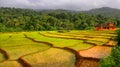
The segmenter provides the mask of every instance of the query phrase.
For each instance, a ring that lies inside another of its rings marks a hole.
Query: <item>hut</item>
[[[95,30],[116,30],[116,26],[115,28],[114,23],[111,22],[107,23],[99,24],[95,26]]]

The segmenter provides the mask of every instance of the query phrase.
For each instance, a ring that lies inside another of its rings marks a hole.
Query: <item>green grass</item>
[[[65,47],[74,45],[82,43],[84,41],[78,40],[66,39],[56,38],[46,37],[39,34],[37,33],[39,32],[33,32],[35,33],[32,33],[28,34],[30,33],[26,34],[29,35],[27,36],[33,38],[38,41],[43,41],[51,43],[56,47]]]
[[[88,40],[85,42],[93,43],[97,45],[102,45],[106,43],[106,42],[99,41],[93,40]]]
[[[27,34],[27,35],[32,38],[33,38],[38,41],[43,41],[51,43],[56,47],[68,47],[75,50],[80,50],[87,49],[93,46],[94,45],[87,44],[82,42],[84,41],[80,40],[68,39],[54,38],[50,37],[46,37],[41,35],[36,32],[35,31],[33,36],[33,33],[28,34],[30,33]],[[60,36],[58,35],[54,37]],[[44,31],[43,33],[45,34]],[[48,34],[47,33],[47,35],[48,35]]]
[[[9,40],[10,37],[9,36],[13,35],[11,34],[0,34],[0,46],[4,45],[7,40]]]
[[[74,31],[73,33],[73,31],[65,33],[61,33],[53,31],[51,31],[47,33],[46,32],[42,32],[40,33],[44,34],[48,36],[61,37],[69,38],[80,39],[87,39],[87,42],[96,43],[94,44],[100,45],[104,44],[109,41],[109,39],[114,37],[117,35],[113,34],[109,34],[112,33],[114,33],[114,31]],[[91,37],[92,37],[92,38],[91,39]]]
[[[56,32],[54,31],[50,31],[50,33],[55,34],[66,35],[79,36],[77,37],[81,36],[79,37],[84,36],[102,36],[107,37],[112,36],[116,36],[115,31],[91,31],[87,30],[89,31],[74,31],[63,33]],[[110,33],[114,33],[115,34],[110,34]],[[44,31],[44,33],[45,33],[45,32]]]
[[[47,36],[58,37],[70,38],[72,38],[76,40],[76,38],[79,39],[87,39],[87,41],[94,43],[98,45],[101,45],[106,43],[106,41],[107,43],[109,39],[107,38],[100,37],[94,36],[93,38],[89,38],[93,36],[91,35],[90,37],[89,34],[87,38],[87,36],[85,37],[76,37],[78,36],[75,37],[71,36],[67,37],[69,36],[66,37],[66,35],[53,34],[45,33],[45,32],[41,34],[43,34]],[[79,44],[85,44],[83,42]],[[73,35],[74,35],[74,34],[73,33]]]
[[[86,44],[82,45],[82,43],[74,46],[68,47],[77,51],[87,49],[93,46],[89,44]]]
[[[1,49],[6,51],[10,57],[9,60],[12,60],[17,59],[22,56],[27,54],[39,51],[42,51],[50,48],[51,47],[47,45],[42,43],[36,43],[29,40],[25,38],[24,39],[24,35],[20,33],[18,34],[13,34],[12,37],[7,40],[6,40],[0,44],[3,44],[1,45],[0,46]]]
[[[34,52],[38,52],[39,50],[39,52],[49,49],[49,47],[47,45],[43,44],[38,44],[40,45],[36,44],[29,45],[31,44],[28,45],[24,46],[26,45],[22,46],[18,46],[8,47],[2,47],[2,49],[6,51],[10,57],[9,60],[11,60],[18,59],[18,58],[27,54],[34,53]]]

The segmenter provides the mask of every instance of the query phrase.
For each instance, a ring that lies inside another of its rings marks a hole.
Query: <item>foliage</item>
[[[1,7],[0,10],[0,32],[10,32],[17,31],[15,32],[20,31],[31,31],[48,30],[71,30],[75,29],[76,30],[93,29],[95,25],[102,23],[109,22],[113,22],[117,25],[115,26],[120,26],[120,21],[119,17],[107,17],[103,15],[92,15],[79,12],[70,11],[64,10],[42,10],[42,11],[26,9],[14,8],[5,8]]]
[[[109,57],[102,59],[100,63],[100,67],[114,67],[115,64],[114,60],[111,56],[107,56]]]
[[[117,29],[117,34],[116,41],[118,42],[118,46],[120,46],[120,28],[118,31]]]
[[[101,67],[120,67],[120,63],[119,65],[120,61],[119,58],[120,60],[120,30],[117,30],[116,42],[117,40],[117,43],[118,41],[117,46],[115,46],[112,50],[112,52],[110,56],[101,60],[101,65],[100,63]]]
[[[101,67],[120,67],[120,63],[119,65],[120,61],[119,58],[120,60],[120,47],[119,46],[115,46],[117,47],[114,47],[110,56],[106,58],[101,60]]]

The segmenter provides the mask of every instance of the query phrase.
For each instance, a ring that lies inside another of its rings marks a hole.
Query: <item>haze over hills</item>
[[[112,17],[110,16],[115,17],[120,17],[120,9],[107,7],[103,7],[99,8],[95,8],[90,10],[83,11],[83,10],[78,11],[72,10],[67,10],[61,9],[51,10],[53,9],[49,10],[47,9],[45,10],[44,11],[49,13],[50,12],[56,12],[54,11],[63,12],[67,12],[80,13],[84,13],[92,15],[100,15],[98,14],[105,16],[107,16]],[[39,11],[43,11],[43,10],[36,10]]]
[[[99,15],[99,14],[104,16],[115,17],[120,17],[120,9],[108,7],[103,7],[99,8],[95,8],[90,10],[83,11],[83,10],[78,11],[72,10],[58,9],[53,9],[55,10],[51,9],[41,10],[35,10],[38,11],[43,11],[48,12],[48,13],[57,11],[60,12],[67,12],[80,13],[84,13],[92,15]]]
[[[103,7],[101,8],[97,8],[86,11],[82,11],[82,13],[93,14],[91,15],[96,15],[100,14],[104,16],[111,16],[116,17],[120,17],[120,9],[113,8],[107,7]]]
[[[85,10],[84,12],[83,10],[76,11],[76,10],[66,10],[66,9],[44,9],[44,10],[41,9],[28,9],[28,10],[43,11],[48,13],[50,13],[50,12],[55,12],[55,11],[58,11],[59,12],[87,13],[87,14],[91,14],[91,15],[98,15],[99,14],[103,15],[103,16],[113,16],[113,17],[115,16],[115,17],[120,17],[120,9],[117,9],[117,8],[111,8],[111,7],[101,7],[101,8],[95,8],[90,10]],[[0,8],[5,8],[6,9],[6,8],[9,8],[9,7],[0,7]],[[19,9],[25,9],[25,8],[19,8]],[[18,8],[15,8],[15,9],[18,9]],[[11,8],[11,7],[10,7]]]

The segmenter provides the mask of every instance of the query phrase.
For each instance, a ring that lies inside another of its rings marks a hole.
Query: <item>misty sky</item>
[[[108,7],[116,8],[120,9],[120,0],[0,0],[0,7],[12,7],[21,8],[25,8],[40,9],[59,9],[74,10],[88,10],[93,8]]]

